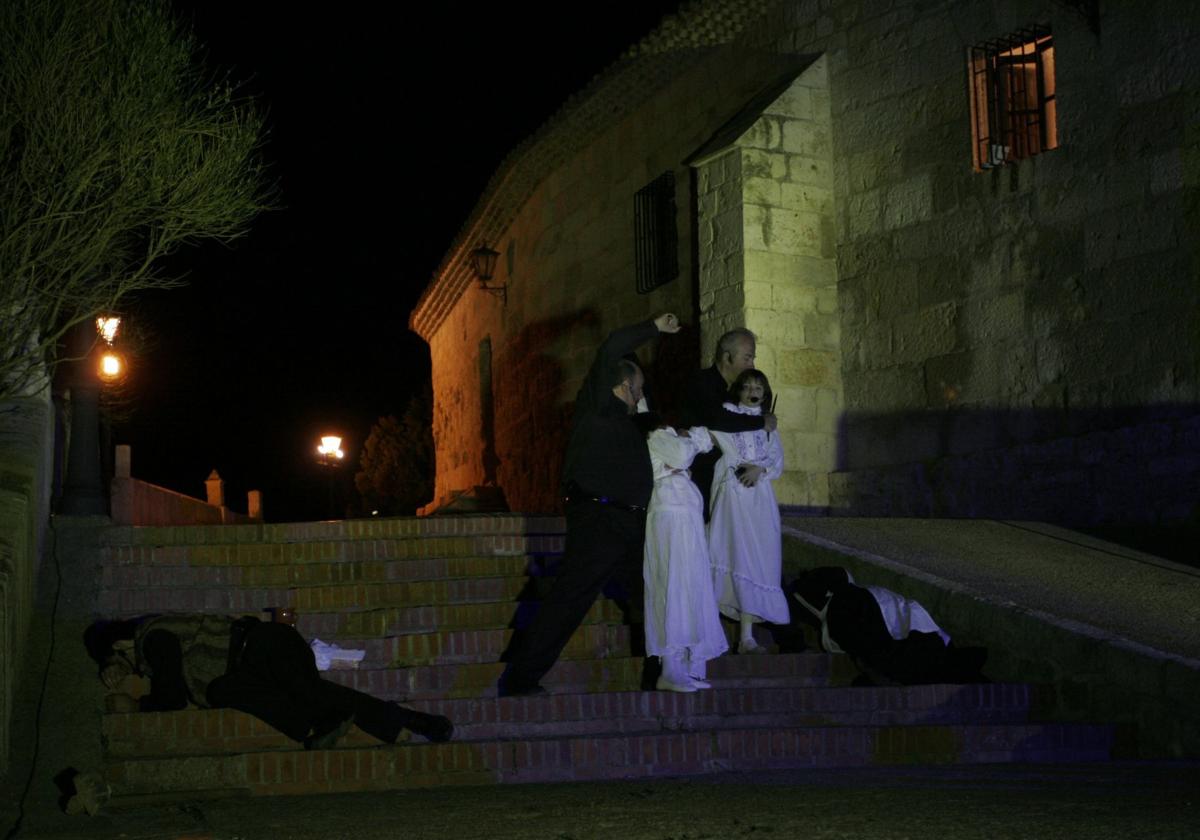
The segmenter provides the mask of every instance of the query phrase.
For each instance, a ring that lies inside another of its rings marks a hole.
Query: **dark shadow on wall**
[[[959,407],[942,410],[889,413],[847,412],[842,417],[838,439],[837,471],[830,476],[831,513],[835,515],[1023,519],[1063,525],[1180,562],[1200,565],[1200,405],[1191,403],[1106,408],[1002,410]]]
[[[560,484],[562,464],[572,417],[575,389],[567,387],[566,372],[562,360],[564,337],[576,331],[593,343],[578,350],[582,376],[604,336],[595,329],[600,319],[593,309],[581,309],[561,316],[528,324],[498,351],[492,374],[495,385],[494,418],[495,452],[498,462],[496,473],[513,510],[544,512],[561,512]]]
[[[678,426],[688,382],[699,369],[696,363],[699,353],[700,336],[698,327],[695,323],[686,325],[675,335],[660,336],[653,360],[645,365],[647,399],[654,410],[660,413],[669,424]]]

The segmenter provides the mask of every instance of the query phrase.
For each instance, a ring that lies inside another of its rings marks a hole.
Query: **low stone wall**
[[[18,678],[25,658],[38,568],[47,531],[53,464],[53,413],[48,392],[43,396],[0,403],[0,777],[8,770],[11,746],[11,729]]]
[[[114,524],[145,526],[229,524],[246,524],[258,521],[248,516],[235,512],[226,507],[211,505],[204,501],[136,479],[119,477],[112,480],[111,487],[111,515]]]
[[[809,568],[832,565],[847,568],[858,583],[885,587],[919,601],[956,640],[965,645],[983,645],[990,651],[985,672],[993,681],[1034,683],[1048,688],[1039,695],[1045,706],[1037,711],[1042,717],[1060,721],[1128,724],[1136,736],[1118,746],[1124,757],[1155,758],[1195,758],[1200,756],[1200,711],[1194,701],[1200,694],[1200,664],[1096,633],[1093,629],[1008,603],[994,602],[955,584],[915,570],[905,570],[810,542],[795,536],[784,535],[784,576],[786,580]]]

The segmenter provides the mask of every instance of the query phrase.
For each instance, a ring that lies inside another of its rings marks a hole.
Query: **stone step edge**
[[[163,545],[284,543],[381,539],[416,539],[446,537],[498,536],[561,536],[565,531],[565,520],[560,516],[513,513],[509,514],[387,518],[285,523],[260,523],[233,525],[130,526],[116,525],[105,528],[100,535],[101,545]]]
[[[857,672],[847,657],[813,651],[798,653],[780,653],[764,655],[726,654],[709,662],[708,679],[717,681],[758,677],[787,679],[794,676],[797,671],[806,673],[816,669],[828,674],[836,669]],[[504,670],[505,662],[489,661],[481,662],[409,665],[352,669],[339,669],[322,672],[325,677],[345,684],[364,681],[369,683],[393,674],[400,676],[422,672],[466,669],[483,672],[498,672]],[[555,670],[571,670],[585,663],[592,663],[618,669],[642,670],[645,656],[624,655],[591,659],[559,660],[542,680],[549,686],[553,686]],[[849,670],[836,667],[844,663]],[[548,686],[548,693],[555,694]]]
[[[204,769],[219,789],[249,788],[253,794],[263,795],[452,784],[563,781],[588,779],[698,774],[755,767],[858,766],[883,764],[1088,761],[1110,759],[1115,741],[1115,728],[1105,724],[962,724],[958,725],[754,728],[583,737],[387,745],[373,748],[251,753],[222,756],[123,759],[104,764],[104,773],[117,795],[138,793],[138,775],[159,781],[170,777],[169,768],[182,768],[189,788]]]
[[[485,604],[520,604],[538,602],[543,593],[525,574],[501,577],[452,579],[433,581],[374,581],[328,584],[263,586],[239,584],[137,588],[100,588],[96,601],[108,612],[171,611],[187,612],[243,609],[252,604],[270,605],[280,603],[280,598],[287,597],[293,606],[306,612],[361,611],[366,609],[439,607]],[[473,588],[486,589],[494,587],[500,591],[471,592]],[[446,592],[425,591],[438,586],[446,587]]]
[[[990,684],[986,687],[945,684],[936,686],[760,688],[719,688],[696,694],[633,691],[512,698],[413,702],[412,709],[449,716],[456,726],[455,740],[470,742],[500,739],[618,734],[661,731],[792,726],[905,726],[962,723],[1053,723],[1031,717],[1038,687],[1024,684]],[[114,757],[150,757],[156,755],[204,755],[273,750],[300,749],[299,745],[250,714],[231,709],[194,709],[155,713],[105,713],[102,728],[107,751]],[[342,746],[379,746],[377,741],[354,727]],[[926,716],[940,712],[940,718],[898,719],[907,716]],[[890,719],[863,720],[867,716]],[[405,730],[402,740],[413,737]],[[157,745],[134,747],[133,743]]]

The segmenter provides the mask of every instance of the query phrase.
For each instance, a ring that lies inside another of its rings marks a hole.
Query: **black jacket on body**
[[[563,480],[564,489],[573,482],[585,493],[607,497],[622,504],[646,507],[653,487],[653,475],[645,435],[632,420],[627,406],[612,393],[620,359],[659,334],[655,323],[651,320],[613,331],[601,345],[576,398],[572,430],[566,453]]]

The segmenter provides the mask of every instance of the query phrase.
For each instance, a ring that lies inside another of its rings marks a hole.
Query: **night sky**
[[[552,17],[522,4],[431,4],[398,11],[356,2],[298,11],[269,3],[177,0],[182,17],[191,21],[212,67],[228,69],[268,109],[270,130],[265,156],[279,182],[281,209],[259,218],[248,236],[231,247],[206,245],[175,256],[170,268],[187,275],[188,287],[144,296],[126,306],[126,314],[151,340],[131,377],[132,415],[114,429],[115,442],[133,445],[133,476],[201,497],[204,480],[214,467],[226,481],[227,504],[244,512],[246,489],[262,489],[268,521],[323,518],[328,512],[324,478],[314,455],[319,435],[329,429],[345,436],[347,493],[361,444],[378,416],[402,413],[409,399],[429,382],[428,349],[407,327],[409,312],[504,155],[539,126],[570,96],[678,7],[678,2],[620,0],[598,15]]]

